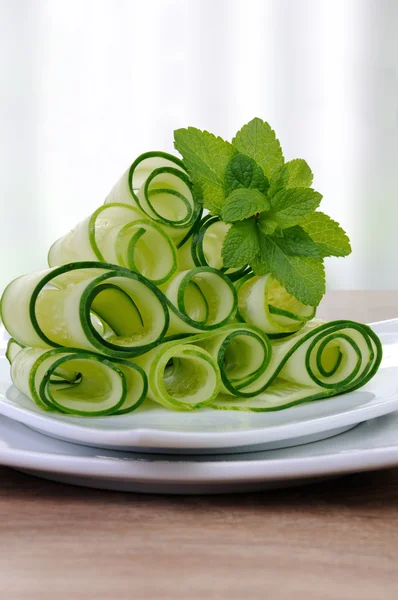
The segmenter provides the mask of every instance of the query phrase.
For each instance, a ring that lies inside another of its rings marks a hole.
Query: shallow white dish
[[[194,453],[237,452],[284,447],[306,443],[325,438],[342,432],[362,422],[398,410],[398,319],[373,324],[373,329],[380,335],[384,350],[384,357],[380,370],[372,381],[360,390],[326,400],[316,401],[273,413],[251,413],[202,409],[191,413],[182,413],[171,411],[154,404],[147,404],[130,415],[96,418],[84,418],[45,413],[31,401],[18,392],[9,379],[9,368],[5,357],[0,358],[0,414],[13,419],[47,435],[63,440],[105,448],[152,452],[190,454]]]
[[[251,453],[210,456],[179,456],[127,453],[93,448],[67,443],[44,436],[15,421],[0,416],[0,464],[12,467],[27,473],[53,480],[82,486],[134,492],[157,493],[226,493],[291,486],[354,472],[385,468],[398,465],[398,412],[360,424],[349,432],[324,441],[285,449]]]

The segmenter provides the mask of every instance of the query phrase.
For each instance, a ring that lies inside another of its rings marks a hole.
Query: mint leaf
[[[238,132],[232,141],[232,145],[241,153],[251,158],[262,168],[265,175],[268,179],[278,171],[282,167],[284,160],[281,146],[269,124],[258,118],[254,118]]]
[[[300,223],[304,217],[315,210],[319,205],[323,196],[311,188],[291,188],[293,189],[281,190],[274,196],[270,198],[271,204],[271,209],[269,217],[277,223],[283,229],[293,226]]]
[[[221,213],[222,218],[226,223],[240,221],[254,215],[254,214],[268,210],[270,206],[269,200],[257,189],[238,188],[231,192],[231,193],[225,201]]]
[[[317,306],[325,292],[325,274],[322,258],[294,256],[287,255],[274,238],[264,236],[260,238],[260,256],[265,265],[267,272],[271,272],[274,277],[282,284],[289,293],[305,304],[313,306]]]
[[[269,218],[268,214],[267,213],[263,213],[258,220],[258,225],[261,232],[265,235],[272,235],[276,230],[278,226],[276,222]]]
[[[264,260],[262,257],[257,257],[253,259],[252,259],[250,263],[250,265],[253,271],[256,276],[262,276],[267,274],[270,273],[270,269],[268,265]]]
[[[318,246],[304,230],[299,225],[283,230],[283,237],[272,237],[273,242],[286,254],[292,256],[299,256],[320,257],[322,256]]]
[[[315,212],[306,216],[300,223],[301,227],[310,235],[312,239],[317,245],[320,251],[320,255],[324,257],[331,256],[343,257],[351,253],[351,248],[349,239],[347,235],[340,225],[325,214],[321,212]]]
[[[242,154],[237,154],[230,162],[227,167],[225,174],[225,191],[228,196],[234,189],[241,188],[255,188],[263,192],[267,191],[269,184],[261,168],[256,164],[254,160]]]
[[[269,196],[273,195],[281,189],[295,188],[298,187],[311,187],[313,180],[313,175],[309,166],[305,160],[301,159],[295,159],[288,162],[281,168],[279,172],[275,174],[270,183]]]
[[[222,250],[222,254],[223,262],[225,267],[241,267],[246,265],[252,261],[258,254],[260,250],[257,226],[254,218],[243,220],[232,225],[226,236]]]
[[[195,192],[205,207],[213,213],[219,214],[225,198],[224,187],[224,178],[227,165],[237,152],[231,144],[208,132],[190,127],[186,129],[179,129],[174,132],[174,145],[181,155],[193,183]]]

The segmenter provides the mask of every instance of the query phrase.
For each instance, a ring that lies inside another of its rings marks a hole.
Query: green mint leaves
[[[225,267],[242,267],[250,263],[260,253],[260,242],[256,224],[254,219],[246,219],[232,225],[226,236],[222,250],[222,256]]]
[[[271,206],[270,217],[279,227],[284,228],[290,227],[299,224],[303,218],[314,211],[320,204],[322,197],[319,193],[310,188],[297,187],[299,188],[281,189],[275,196],[271,197]]]
[[[284,158],[280,144],[276,137],[275,133],[271,128],[269,124],[258,118],[254,118],[238,132],[232,141],[232,145],[241,153],[253,159],[257,165],[261,167],[266,177],[269,178],[277,172],[284,165]]]
[[[263,193],[267,191],[269,184],[268,180],[264,175],[262,168],[252,159],[239,153],[229,163],[225,172],[225,192],[227,196],[234,190],[238,188],[254,188],[259,190]]]
[[[274,176],[271,180],[271,184],[269,194],[271,196],[275,195],[279,190],[284,189],[300,187],[309,187],[312,185],[313,175],[311,170],[305,160],[301,159],[294,159],[294,160],[287,162]]]
[[[351,253],[351,248],[348,236],[340,226],[328,216],[321,212],[315,212],[306,216],[301,223],[302,228],[306,231],[311,238],[317,245],[322,257],[334,256],[339,257],[344,257]]]
[[[248,218],[257,213],[261,213],[267,211],[271,208],[270,202],[263,193],[256,189],[237,188],[227,197],[221,210],[221,214],[222,220],[228,223],[232,223],[238,221]]]
[[[174,135],[175,146],[182,156],[193,183],[195,194],[211,212],[218,214],[225,199],[224,184],[226,170],[231,160],[237,152],[231,144],[208,132],[189,127],[190,128],[175,130]]]
[[[205,131],[189,127],[175,131],[175,147],[180,152],[193,184],[194,195],[210,212],[231,225],[222,248],[223,263],[226,268],[238,268],[250,265],[256,275],[272,274],[292,295],[305,304],[313,306],[318,305],[325,291],[325,276],[323,259],[328,256],[347,256],[351,251],[349,240],[342,228],[328,216],[318,210],[322,196],[312,188],[313,176],[311,169],[303,159],[295,159],[285,163],[280,143],[271,127],[258,117],[242,127],[230,143]]]
[[[289,293],[293,295],[306,305],[317,306],[325,292],[325,273],[322,259],[309,256],[293,255],[287,252],[285,248],[279,243],[282,238],[263,237],[261,241],[261,252],[260,256],[263,262],[268,266],[268,270],[285,288]]]

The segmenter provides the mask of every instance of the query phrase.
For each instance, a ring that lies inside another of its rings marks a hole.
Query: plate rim
[[[100,447],[141,448],[164,450],[168,449],[183,450],[195,450],[233,448],[253,446],[301,437],[324,432],[341,427],[353,425],[386,415],[398,410],[398,390],[395,395],[387,400],[370,406],[365,404],[342,413],[309,419],[300,423],[300,432],[295,432],[292,423],[275,426],[271,430],[265,427],[255,430],[208,432],[165,431],[153,428],[143,428],[119,431],[114,429],[100,430],[62,421],[52,420],[45,415],[33,412],[13,404],[3,401],[4,396],[0,393],[0,414],[18,422],[45,435],[73,443],[83,442],[87,445],[91,445]],[[267,433],[267,439],[263,439],[265,429]]]

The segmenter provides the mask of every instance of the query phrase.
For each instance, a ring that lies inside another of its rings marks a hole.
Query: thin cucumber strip
[[[191,270],[180,272],[162,289],[167,298],[170,314],[170,323],[166,338],[175,338],[204,331],[216,330],[231,321],[235,316],[237,309],[237,298],[234,286],[228,278],[219,271],[210,267],[198,267]]]
[[[164,337],[169,325],[168,301],[160,290],[139,274],[117,266],[93,262],[80,262],[21,277],[11,282],[4,292],[2,300],[4,324],[10,335],[27,346],[46,348],[51,347],[76,347],[114,357],[123,358],[146,352],[158,344]],[[98,313],[108,327],[103,327],[93,319]]]
[[[14,384],[19,390],[45,410],[81,416],[97,416],[119,414],[133,411],[142,403],[146,396],[148,387],[146,374],[138,365],[125,360],[114,361],[100,355],[72,348],[43,349],[26,347],[16,354],[11,361],[11,377]]]
[[[181,247],[178,249],[177,258],[178,270],[181,271],[189,270],[197,266],[201,266],[193,260],[192,255],[192,239],[191,239]]]
[[[13,338],[10,338],[8,342],[6,350],[5,355],[9,363],[11,364],[16,355],[25,347],[24,345]]]
[[[113,414],[116,415],[126,414],[134,411],[142,404],[147,397],[148,391],[148,379],[146,374],[141,367],[130,360],[122,359],[113,359],[113,362],[124,375],[126,383],[126,394],[123,402]]]
[[[134,359],[144,370],[148,375],[148,398],[168,408],[176,410],[193,410],[207,405],[215,400],[220,390],[221,382],[220,373],[217,364],[211,355],[205,349],[189,344],[173,341],[161,344],[156,348],[145,354]]]
[[[207,215],[200,221],[199,226],[194,230],[190,244],[192,262],[197,266],[209,266],[217,269],[223,272],[233,281],[237,281],[251,270],[249,267],[234,269],[227,269],[223,266],[223,262],[221,252],[224,240],[231,226],[221,221],[218,217]],[[185,259],[186,253],[183,254]]]
[[[213,331],[206,332],[192,336],[184,340],[185,344],[193,344],[206,350],[217,363],[221,378],[221,393],[227,393],[238,396],[242,395],[243,390],[265,372],[271,360],[272,350],[270,340],[257,328],[243,324],[231,323]],[[255,390],[252,394],[256,394]]]
[[[190,180],[181,160],[170,154],[162,152],[148,152],[139,156],[122,176],[112,189],[105,201],[105,204],[120,202],[131,205],[141,211],[146,216],[163,226],[164,231],[180,246],[184,243],[192,230],[202,209],[198,202],[193,197]]]
[[[277,337],[293,333],[302,328],[304,324],[315,317],[316,308],[304,305],[286,291],[270,274],[260,277],[250,274],[236,283],[236,287],[238,295],[238,315],[240,320],[257,327],[271,337]]]
[[[299,332],[287,338],[271,341],[272,355],[266,369],[253,381],[239,390],[240,398],[233,398],[223,394],[210,404],[213,408],[220,409],[263,411],[279,410],[296,404],[352,391],[366,384],[376,373],[382,359],[382,349],[380,341],[370,327],[351,321],[334,321],[326,323],[314,320],[305,325]]]
[[[98,261],[118,265],[140,273],[156,285],[163,284],[173,276],[177,269],[177,250],[173,241],[162,228],[153,221],[147,218],[139,209],[127,204],[115,203],[101,206],[90,216],[77,225],[73,230],[53,244],[48,255],[48,262],[51,267],[67,264],[73,261]]]
[[[115,247],[117,263],[141,274],[157,286],[166,283],[174,275],[177,270],[177,250],[172,240],[163,230],[160,226],[146,219],[139,219],[132,223],[128,223],[121,228],[116,239]]]

